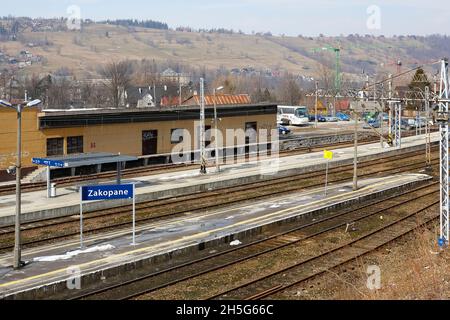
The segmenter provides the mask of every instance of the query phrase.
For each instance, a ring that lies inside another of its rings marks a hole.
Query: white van
[[[277,123],[285,125],[305,125],[309,124],[309,115],[307,107],[301,106],[278,106]]]

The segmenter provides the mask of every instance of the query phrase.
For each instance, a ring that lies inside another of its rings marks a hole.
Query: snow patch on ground
[[[62,260],[67,260],[78,255],[83,254],[89,253],[106,251],[114,249],[115,247],[111,245],[105,245],[101,246],[97,246],[83,250],[78,250],[67,252],[66,254],[60,255],[37,257],[32,260],[35,262],[52,262]]]

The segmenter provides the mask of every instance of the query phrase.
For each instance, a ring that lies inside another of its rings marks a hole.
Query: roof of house
[[[205,105],[214,105],[214,99],[217,105],[234,105],[238,104],[243,105],[252,103],[249,94],[230,95],[222,94],[215,97],[212,95],[205,95]],[[200,105],[200,95],[194,95],[188,99],[183,102],[183,105]]]
[[[167,77],[175,77],[179,75],[179,74],[172,69],[170,68],[169,68],[165,70],[161,73],[162,76]]]

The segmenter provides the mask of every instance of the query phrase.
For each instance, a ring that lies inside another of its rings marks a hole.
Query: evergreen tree
[[[267,89],[269,88],[266,88],[263,95],[263,101],[271,102],[272,101],[272,97],[269,90]]]

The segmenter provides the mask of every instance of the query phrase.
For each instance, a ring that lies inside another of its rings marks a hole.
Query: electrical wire
[[[425,64],[423,64],[414,68],[410,69],[406,71],[395,75],[383,80],[372,84],[367,86],[364,86],[363,90],[366,90],[381,84],[383,84],[392,80],[398,78],[414,71],[416,71],[420,69],[423,69],[424,66],[427,66],[437,64],[441,62],[441,60],[439,60]]]

